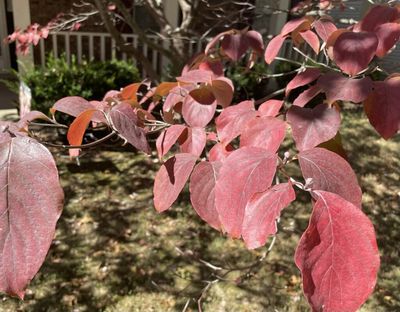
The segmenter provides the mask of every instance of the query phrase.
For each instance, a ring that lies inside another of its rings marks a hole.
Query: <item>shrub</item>
[[[32,109],[41,111],[47,113],[52,105],[61,97],[69,96],[78,94],[85,98],[89,98],[93,100],[101,100],[104,95],[108,90],[119,89],[129,83],[139,81],[140,77],[138,70],[135,65],[131,62],[116,60],[101,62],[90,62],[85,60],[82,64],[79,64],[73,55],[70,64],[67,63],[65,57],[57,58],[50,54],[44,67],[37,67],[27,72],[21,79],[32,89]]]

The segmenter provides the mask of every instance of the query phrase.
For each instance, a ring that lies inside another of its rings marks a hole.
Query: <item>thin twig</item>
[[[277,90],[258,100],[255,103],[256,106],[260,105],[266,101],[284,93],[285,93],[286,88],[282,88],[282,89]]]
[[[68,126],[61,124],[56,123],[52,124],[45,123],[29,122],[29,125],[36,126],[46,127],[55,128],[59,128],[68,129]]]
[[[71,149],[78,149],[89,148],[94,147],[108,140],[117,134],[118,133],[114,131],[112,132],[106,136],[100,139],[90,143],[81,145],[68,145],[56,144],[48,142],[40,142],[43,144],[47,146],[58,148]]]

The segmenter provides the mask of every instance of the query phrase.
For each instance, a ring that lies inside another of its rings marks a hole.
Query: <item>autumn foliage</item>
[[[296,199],[297,191],[310,193],[312,209],[308,226],[301,238],[295,254],[295,262],[302,275],[304,293],[313,311],[356,311],[373,291],[380,263],[374,227],[362,210],[362,193],[355,174],[346,159],[340,142],[341,102],[347,102],[362,105],[371,124],[383,138],[390,139],[400,130],[400,74],[392,74],[383,81],[374,81],[370,75],[379,70],[378,61],[394,47],[400,36],[399,8],[381,5],[372,7],[363,20],[348,29],[338,29],[329,16],[301,18],[289,21],[265,49],[261,35],[253,30],[230,30],[215,37],[208,45],[204,53],[193,58],[174,81],[153,85],[146,81],[107,93],[102,101],[88,101],[79,97],[66,97],[55,103],[52,110],[76,117],[67,131],[71,156],[77,156],[88,124],[106,124],[110,130],[110,135],[117,135],[139,150],[151,154],[148,133],[160,132],[155,145],[162,164],[154,180],[154,207],[159,212],[169,210],[188,182],[192,206],[200,217],[213,228],[232,238],[242,239],[248,249],[260,248],[278,231],[276,222],[282,211]],[[0,234],[0,290],[22,298],[26,286],[40,268],[52,240],[62,201],[62,192],[57,180],[56,167],[48,150],[29,136],[29,121],[40,118],[56,123],[41,114],[32,111],[18,123],[2,124],[0,137],[2,166],[1,179]],[[308,55],[296,75],[287,85],[284,99],[250,99],[233,105],[234,84],[223,75],[225,66],[246,57],[250,68],[262,55],[268,64],[275,60],[285,40],[291,40],[299,49],[308,44],[316,54],[325,54],[326,62],[321,64]],[[291,155],[280,147],[287,137],[293,138],[298,153]],[[304,179],[298,180],[288,174],[286,166],[296,163]],[[306,88],[292,103],[287,99],[299,87]],[[315,106],[309,102],[318,95],[323,95],[323,100]]]

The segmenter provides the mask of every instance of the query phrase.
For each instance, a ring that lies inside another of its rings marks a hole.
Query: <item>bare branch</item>
[[[94,0],[96,6],[99,11],[101,17],[108,31],[116,42],[118,49],[129,54],[131,54],[141,63],[152,80],[156,81],[160,80],[158,75],[153,68],[150,62],[142,52],[126,42],[111,20],[108,12],[104,4],[101,0]]]

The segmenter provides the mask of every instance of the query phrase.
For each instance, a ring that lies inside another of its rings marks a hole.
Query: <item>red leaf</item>
[[[2,169],[0,176],[1,185],[0,214],[0,239],[1,243],[0,254],[0,291],[23,298],[26,286],[36,274],[45,259],[55,233],[56,223],[61,213],[63,201],[63,192],[59,182],[56,165],[50,152],[43,146],[31,138],[23,136],[16,136],[1,144],[0,155]]]
[[[383,138],[388,139],[395,135],[400,129],[400,107],[399,103],[400,93],[400,77],[395,76],[389,77],[384,81],[380,82],[374,82],[374,90],[364,103],[364,108],[370,122],[376,130]]]
[[[245,147],[232,152],[224,161],[216,184],[215,193],[216,209],[219,215],[223,230],[232,237],[237,238],[241,237],[243,220],[247,203],[255,193],[263,191],[269,188],[275,175],[277,158],[275,154],[270,153],[263,149],[252,147]]]
[[[254,108],[254,101],[244,101],[236,105],[231,106],[223,110],[216,120],[216,125],[218,136],[220,140],[224,144],[228,144],[235,138],[241,134],[244,128],[248,121],[254,118],[257,114]]]
[[[320,144],[316,147],[320,147],[328,150],[333,152],[337,154],[346,160],[348,160],[348,157],[346,151],[343,146],[340,132],[338,130],[338,132],[335,137],[330,140]]]
[[[59,100],[55,103],[51,109],[52,114],[57,111],[76,117],[83,112],[90,109],[96,109],[96,107],[82,97],[74,96],[69,96]],[[104,115],[100,112],[96,112],[93,116],[92,120],[95,122],[106,122]]]
[[[258,109],[258,114],[261,116],[269,116],[274,117],[279,114],[279,112],[282,107],[284,102],[281,100],[267,100],[267,101],[261,104]]]
[[[177,81],[189,83],[204,83],[211,82],[211,81],[213,77],[213,73],[209,71],[205,70],[196,69],[187,72],[182,76],[176,78]]]
[[[290,204],[295,198],[295,193],[291,184],[289,183],[284,183],[276,185],[264,192],[255,194],[247,204],[243,223],[242,236],[248,249],[254,249],[263,246],[266,242],[269,236],[276,234],[277,230],[276,221],[280,216],[282,210]]]
[[[262,53],[264,49],[263,39],[261,34],[257,31],[251,30],[246,32],[245,36],[249,46],[258,54],[262,54]]]
[[[280,50],[286,38],[281,35],[278,35],[271,39],[271,40],[268,44],[264,55],[265,61],[267,64],[271,64],[272,62],[279,53]]]
[[[198,103],[191,95],[187,95],[183,103],[182,110],[182,114],[185,121],[192,127],[204,127],[213,119],[216,109],[216,102],[210,105],[206,105]]]
[[[121,98],[124,100],[128,100],[134,103],[138,103],[138,101],[137,94],[139,89],[142,84],[143,83],[134,83],[124,87],[121,91]]]
[[[305,25],[311,26],[310,20],[305,17],[301,17],[303,18],[293,19],[291,20],[286,23],[283,27],[280,34],[281,36],[285,36],[298,29],[303,27]]]
[[[331,192],[339,195],[348,201],[361,208],[362,197],[362,193],[355,174],[350,165],[341,157],[335,153],[322,148],[313,148],[313,149],[299,153],[298,157],[302,173],[305,179],[312,179],[311,188],[315,190],[322,190]]]
[[[221,230],[221,225],[217,211],[215,207],[215,186],[219,171],[221,167],[221,162],[207,162],[203,161],[203,162],[198,163],[194,169],[190,179],[190,197],[193,207],[200,217],[211,226],[217,230]]]
[[[292,90],[299,87],[304,86],[314,81],[320,76],[321,76],[321,72],[317,69],[316,69],[309,68],[304,71],[299,73],[287,84],[285,92],[286,96],[288,96],[291,91]]]
[[[270,152],[275,153],[279,148],[285,137],[286,131],[286,123],[283,121],[273,117],[258,117],[248,122],[240,138],[240,147],[251,146],[263,148]]]
[[[225,146],[224,145],[220,143],[217,143],[210,149],[208,158],[210,159],[208,160],[212,162],[217,161],[221,161],[225,160],[228,156],[233,150],[232,146],[228,144],[229,145]]]
[[[372,292],[375,286],[380,262],[374,229],[372,223],[362,211],[339,196],[328,192],[317,191],[318,199],[314,206],[309,225],[301,238],[295,254],[295,261],[302,274],[304,293],[314,311],[356,311],[366,300]]]
[[[376,28],[381,25],[386,23],[393,22],[399,18],[399,13],[396,8],[383,5],[376,5],[371,8],[360,22],[354,27],[355,31],[359,31],[374,32]]]
[[[198,157],[201,155],[204,149],[206,144],[207,136],[204,128],[196,127],[192,128],[188,128],[188,134],[187,138],[181,145],[181,152],[186,153],[190,153]]]
[[[287,113],[287,120],[291,126],[294,140],[295,140],[296,146],[299,151],[303,151],[314,147],[333,138],[339,130],[340,124],[340,114],[335,108],[331,108],[325,104],[319,104],[313,109],[297,107],[298,106],[292,106]]]
[[[173,145],[177,142],[179,138],[187,128],[186,126],[182,125],[173,125],[163,131],[159,136],[156,141],[156,145],[158,154],[160,159],[166,154],[167,154]]]
[[[225,108],[226,107],[227,107],[231,104],[233,97],[234,90],[232,82],[227,78],[223,77],[220,78],[212,81],[211,88],[211,90],[213,94],[216,99],[218,104]]]
[[[249,47],[249,45],[244,35],[240,33],[236,34],[225,35],[221,43],[221,46],[228,57],[234,61],[237,61],[245,54]]]
[[[206,105],[210,105],[214,103],[216,99],[211,89],[211,87],[203,85],[202,86],[193,90],[189,92],[189,94],[193,99],[195,101],[200,104]]]
[[[41,112],[37,111],[30,111],[30,112],[26,114],[18,121],[16,126],[20,129],[27,129],[29,122],[33,121],[34,120],[39,119],[52,123],[52,120],[47,116]]]
[[[154,92],[154,96],[155,95],[162,97],[168,95],[171,90],[178,86],[178,83],[176,82],[161,82],[157,87]]]
[[[359,103],[365,100],[371,92],[373,84],[371,79],[367,77],[360,79],[354,79],[346,77],[338,73],[328,73],[319,78],[317,84],[326,95],[327,97],[327,101],[331,104],[337,100],[346,101],[350,101],[355,103]]]
[[[199,64],[199,69],[202,70],[206,70],[212,72],[215,76],[220,77],[218,76],[223,76],[224,72],[224,70],[222,62],[218,60],[209,59],[205,61],[204,61]]]
[[[320,46],[320,42],[318,37],[314,32],[310,30],[306,30],[299,33],[299,34],[311,47],[316,54],[320,53],[319,52]]]
[[[378,45],[378,37],[373,33],[365,33],[345,32],[340,34],[333,47],[333,56],[334,60],[341,70],[350,75],[354,76],[369,66],[369,64],[375,55]]]
[[[216,46],[218,44],[222,37],[229,34],[230,32],[231,31],[226,31],[221,33],[220,33],[213,38],[207,45],[205,49],[205,53],[206,55],[209,54],[210,50]]]
[[[375,34],[376,34],[379,40],[378,47],[376,53],[377,57],[384,57],[388,52],[398,41],[400,36],[400,25],[397,23],[387,23],[385,24],[379,25],[375,30]]]
[[[122,138],[139,150],[140,150],[150,155],[150,148],[147,141],[146,136],[144,129],[138,126],[138,119],[134,111],[130,105],[126,103],[122,103],[113,107],[109,114],[114,128]]]
[[[327,42],[331,34],[337,30],[337,28],[333,22],[328,18],[320,18],[319,20],[315,21],[313,25],[317,33],[324,42]]]
[[[164,112],[168,112],[172,110],[176,104],[181,103],[183,102],[185,98],[188,94],[194,87],[192,86],[181,86],[171,89],[171,90],[168,96],[167,96],[163,105],[163,110]]]
[[[181,153],[182,154],[177,154],[166,161],[160,168],[156,175],[155,179],[153,193],[154,191],[154,206],[158,212],[162,212],[170,208],[175,201],[185,185],[192,171],[197,159],[197,157],[191,154]]]
[[[320,87],[318,85],[314,85],[304,91],[294,100],[293,105],[296,106],[303,107],[310,101],[320,93],[321,91]]]
[[[86,130],[90,122],[93,115],[96,111],[95,109],[91,109],[84,112],[83,112],[77,116],[68,129],[67,138],[70,145],[81,145],[82,143],[83,137]]]

